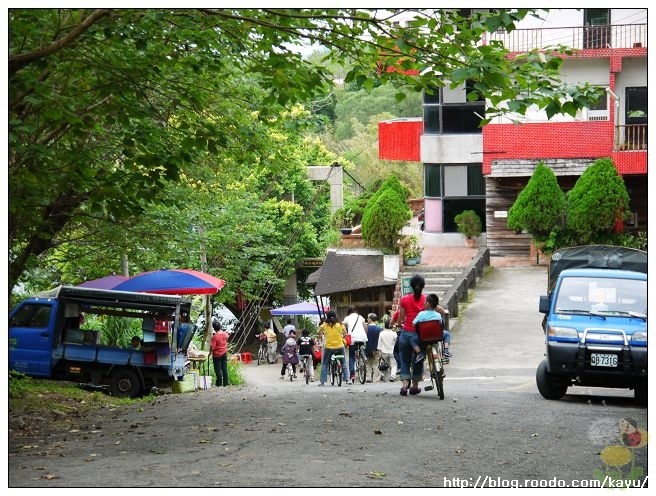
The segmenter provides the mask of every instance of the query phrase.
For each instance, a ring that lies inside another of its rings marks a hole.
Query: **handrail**
[[[626,124],[615,126],[615,151],[647,150],[647,124]]]
[[[487,35],[486,44],[492,41],[501,42],[510,52],[523,52],[561,45],[575,49],[643,48],[647,47],[648,37],[647,24],[624,24],[618,25],[583,26],[544,28],[517,29],[508,33],[501,30]]]

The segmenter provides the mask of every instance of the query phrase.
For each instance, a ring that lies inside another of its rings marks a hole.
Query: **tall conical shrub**
[[[623,220],[628,216],[630,199],[623,180],[619,175],[611,159],[606,158],[595,161],[580,177],[573,188],[567,195],[567,228],[576,233],[580,243],[594,242],[596,236],[611,232],[616,221]]]
[[[519,230],[527,230],[537,242],[544,242],[554,228],[563,225],[566,211],[566,201],[565,194],[560,187],[553,171],[541,161],[536,167],[530,179],[508,212],[507,224],[510,229]]]

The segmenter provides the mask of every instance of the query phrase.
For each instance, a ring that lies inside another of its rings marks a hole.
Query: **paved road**
[[[326,487],[443,487],[474,484],[490,486],[568,484],[592,480],[594,475],[608,470],[599,455],[606,446],[619,444],[618,421],[632,416],[641,428],[647,430],[647,409],[637,408],[629,391],[583,390],[558,401],[545,401],[536,390],[534,375],[544,349],[537,299],[546,286],[546,268],[491,268],[479,284],[453,328],[453,359],[447,370],[446,399],[440,401],[434,391],[414,396],[400,397],[398,382],[335,387],[278,380],[279,365],[245,366],[247,385],[158,398],[153,404],[99,412],[95,418],[82,421],[78,430],[9,446],[9,487],[190,487],[207,488],[241,486],[268,488]],[[631,467],[647,470],[647,448],[631,450]]]

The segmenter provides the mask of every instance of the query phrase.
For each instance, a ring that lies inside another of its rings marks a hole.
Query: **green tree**
[[[354,9],[13,9],[9,10],[8,91],[9,137],[8,285],[10,292],[28,269],[39,269],[48,251],[64,241],[65,234],[78,234],[77,224],[88,222],[118,222],[142,216],[154,206],[168,204],[167,186],[181,181],[181,173],[209,153],[224,163],[239,167],[267,163],[269,157],[258,155],[261,132],[291,104],[323,98],[333,82],[324,65],[306,60],[293,48],[302,43],[316,43],[328,49],[330,61],[350,68],[344,80],[367,90],[388,82],[417,91],[446,81],[455,86],[472,80],[474,91],[490,99],[489,116],[509,110],[523,113],[531,104],[546,109],[549,116],[563,111],[573,115],[580,106],[589,106],[590,87],[572,88],[558,80],[560,58],[540,52],[513,58],[498,44],[482,45],[485,33],[503,29],[510,32],[529,10],[502,10],[463,19],[456,10],[403,10],[416,18],[406,26],[394,25],[396,10],[385,13]]]
[[[385,112],[389,114],[390,118],[403,117],[417,117],[421,111],[421,93],[416,91],[404,90],[405,98],[399,101],[396,97],[398,90],[390,85],[386,85],[377,87],[370,91],[364,90],[340,92],[335,109],[335,128],[334,133],[337,140],[344,140],[354,137],[358,131],[354,129],[356,125],[366,126],[370,125],[371,118]]]
[[[55,269],[42,281],[47,288],[54,280],[72,284],[118,271],[121,254],[127,254],[132,274],[157,268],[180,267],[201,268],[226,280],[226,286],[216,297],[216,302],[225,304],[238,316],[240,311],[235,307],[236,292],[240,290],[248,302],[270,303],[281,297],[286,280],[302,256],[319,256],[324,250],[320,235],[330,219],[330,206],[327,185],[308,181],[306,163],[333,163],[338,157],[324,149],[318,140],[304,138],[300,133],[282,132],[294,119],[302,119],[307,113],[293,113],[280,120],[278,130],[270,129],[259,140],[262,149],[259,154],[269,156],[266,164],[239,167],[237,162],[220,161],[208,154],[182,174],[180,182],[166,187],[162,194],[168,198],[168,203],[154,206],[138,218],[106,223],[91,222],[78,225],[74,242],[65,242],[51,253],[48,265]],[[200,265],[201,254],[208,260],[205,268]]]
[[[383,181],[392,174],[397,177],[408,187],[410,194],[414,197],[420,197],[423,193],[423,165],[419,162],[407,162],[382,160],[378,156],[378,123],[383,120],[388,120],[396,117],[388,113],[382,113],[371,116],[368,123],[364,125],[354,119],[352,121],[353,137],[339,141],[330,133],[324,133],[320,135],[328,148],[353,163],[355,167],[349,170],[349,174],[353,175],[356,179],[368,189]]]
[[[362,235],[366,245],[393,252],[398,250],[397,242],[401,228],[411,219],[412,213],[406,202],[408,196],[407,191],[395,176],[390,176],[371,197],[364,211],[362,222]]]
[[[526,230],[537,242],[544,243],[553,229],[557,227],[562,227],[564,223],[566,208],[565,194],[560,187],[553,171],[542,162],[539,162],[527,184],[519,194],[508,213],[507,225],[510,229],[519,230]]]
[[[567,228],[577,236],[579,243],[583,244],[595,241],[596,237],[605,235],[613,230],[615,222],[625,220],[629,213],[629,196],[623,180],[619,175],[611,159],[603,158],[595,161],[591,166],[587,168],[567,195]]]

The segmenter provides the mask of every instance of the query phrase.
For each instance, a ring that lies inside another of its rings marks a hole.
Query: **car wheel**
[[[538,367],[536,374],[536,381],[539,392],[544,398],[552,400],[561,399],[565,394],[568,388],[568,384],[563,380],[557,380],[553,378],[553,376],[548,373],[547,368],[546,360],[543,360]]]
[[[134,371],[127,369],[123,369],[115,372],[110,379],[110,387],[111,395],[115,397],[122,397],[120,398],[128,397],[133,398],[139,396],[141,393],[141,386],[138,375]]]

